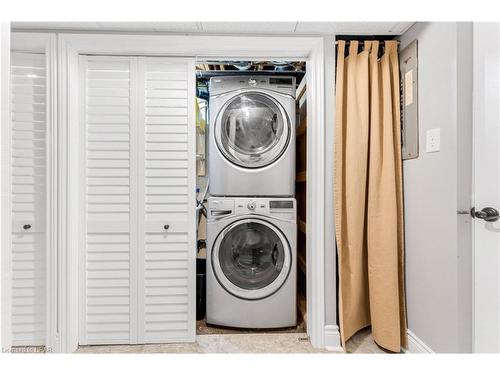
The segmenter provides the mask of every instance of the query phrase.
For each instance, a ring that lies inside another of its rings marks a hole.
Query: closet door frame
[[[307,180],[315,182],[308,185],[307,202],[307,286],[308,333],[314,347],[341,350],[338,326],[332,321],[326,322],[325,273],[335,273],[334,246],[329,235],[333,230],[333,224],[329,210],[333,210],[332,197],[332,183],[326,178],[332,174],[325,170],[332,168],[328,154],[332,153],[333,139],[325,139],[331,133],[326,129],[333,124],[333,100],[326,103],[326,99],[332,99],[333,81],[325,84],[325,77],[331,79],[334,68],[333,59],[333,38],[313,37],[161,35],[89,34],[58,34],[59,74],[59,113],[61,145],[61,192],[62,202],[60,222],[61,246],[65,251],[60,258],[62,287],[60,302],[60,316],[62,324],[61,352],[74,352],[78,347],[78,295],[79,288],[78,271],[80,227],[78,175],[80,142],[78,88],[79,76],[78,68],[79,54],[149,56],[206,58],[226,60],[248,59],[306,61],[308,72],[308,123],[315,126],[308,126],[308,149]],[[329,304],[335,303],[335,284],[332,292],[328,294]],[[332,264],[325,265],[325,258]],[[196,233],[194,226],[192,236]]]
[[[46,333],[45,346],[48,351],[59,351],[58,340],[57,304],[58,292],[57,268],[58,250],[57,211],[58,207],[57,186],[58,179],[57,158],[58,153],[57,110],[57,48],[56,35],[52,33],[35,33],[13,32],[10,35],[10,52],[39,53],[45,54],[46,64],[46,196],[46,322]],[[11,146],[10,95],[6,95],[3,105],[7,102],[8,106],[6,112],[8,116],[7,122],[2,117],[2,213],[2,245],[2,349],[10,350],[12,343],[12,323],[11,319],[12,307],[12,279],[12,255],[11,251],[12,233],[12,227],[11,210],[12,206],[11,193],[11,160],[12,150]],[[9,77],[8,92],[10,92],[10,53],[7,73]]]

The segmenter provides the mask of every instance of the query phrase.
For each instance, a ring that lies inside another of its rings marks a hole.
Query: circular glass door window
[[[262,298],[271,294],[280,288],[287,277],[291,261],[288,243],[281,233],[267,222],[253,219],[239,221],[226,229],[217,240],[214,249],[213,258],[214,268],[219,280],[228,291],[243,298]]]
[[[256,93],[244,93],[233,98],[222,110],[222,114],[216,126],[216,137],[219,148],[226,158],[238,165],[251,168],[261,167],[270,164],[280,157],[287,146],[290,134],[289,124],[285,112],[275,100],[266,94]]]

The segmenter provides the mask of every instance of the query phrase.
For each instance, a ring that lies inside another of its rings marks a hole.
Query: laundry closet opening
[[[196,137],[198,241],[197,260],[197,334],[232,334],[256,332],[307,333],[306,274],[306,174],[307,156],[306,65],[305,61],[222,61],[212,60],[196,62]]]

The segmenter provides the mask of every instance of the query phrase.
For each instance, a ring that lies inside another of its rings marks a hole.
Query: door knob
[[[476,211],[474,207],[473,207],[470,212],[472,217],[482,219],[489,222],[493,222],[498,220],[499,218],[499,212],[495,208],[489,207],[484,208],[480,211]]]
[[[170,226],[169,224],[165,224],[164,227],[165,230],[168,230]]]
[[[24,226],[23,224],[23,229],[26,230],[30,229],[31,227],[31,225],[29,224],[25,224]]]

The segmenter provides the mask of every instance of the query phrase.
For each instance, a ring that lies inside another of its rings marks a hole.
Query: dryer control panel
[[[296,82],[295,77],[289,76],[268,76],[249,75],[245,76],[233,76],[211,77],[209,84],[209,91],[211,96],[217,95],[235,90],[248,89],[264,89],[271,90],[285,94],[295,98],[296,90]]]
[[[214,219],[236,215],[249,215],[254,214],[266,216],[280,217],[286,219],[292,220],[296,218],[296,200],[293,198],[257,198],[220,198],[212,197],[208,199],[208,219]]]

